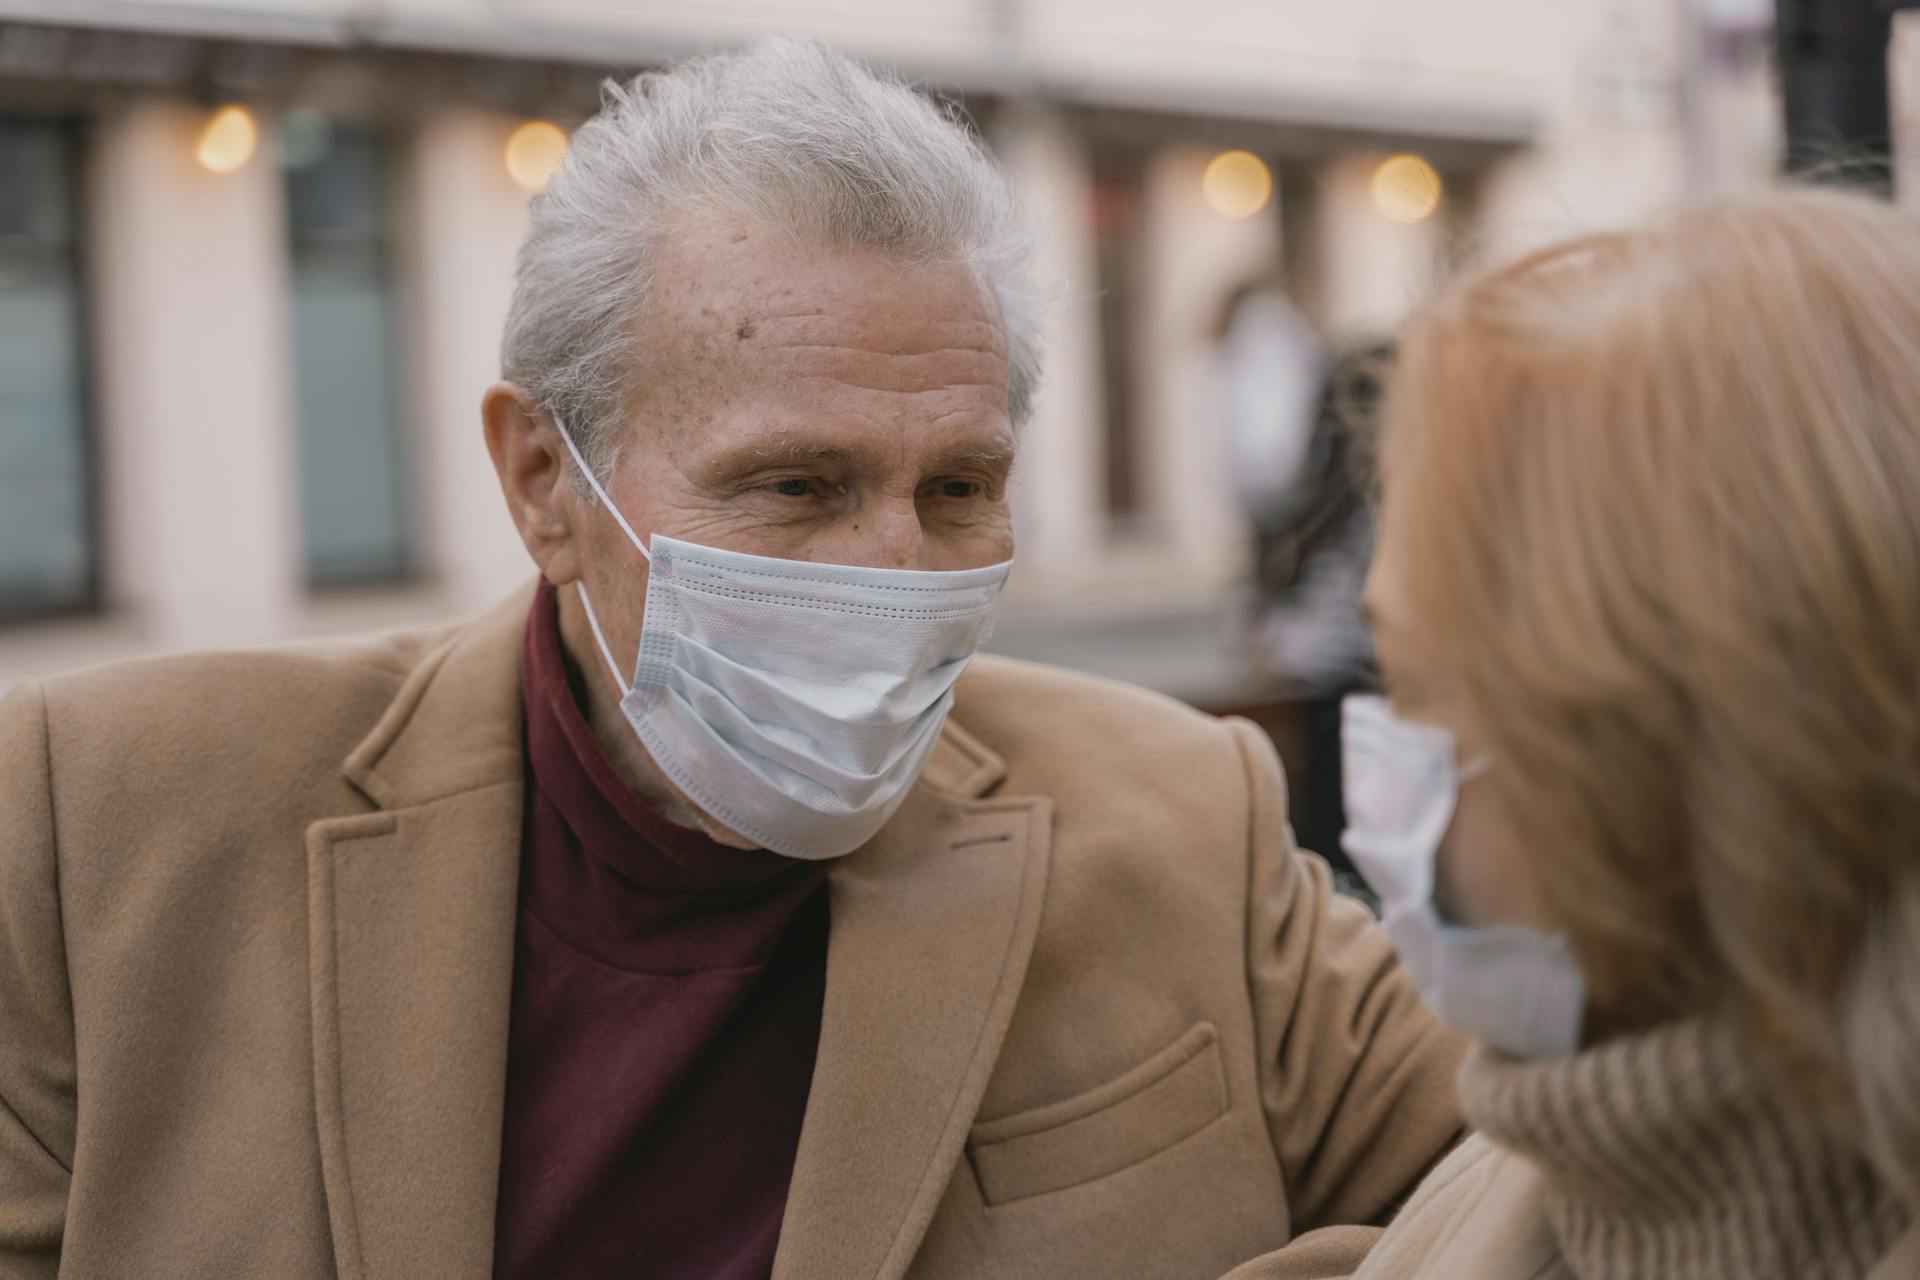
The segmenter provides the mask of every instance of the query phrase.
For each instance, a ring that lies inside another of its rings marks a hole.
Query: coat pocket
[[[1191,1028],[1170,1045],[1122,1075],[1076,1097],[1011,1116],[975,1124],[967,1148],[986,1203],[995,1206],[1069,1188],[1114,1174],[1158,1154],[1213,1122],[1228,1110],[1227,1088],[1214,1025],[1205,1022]]]

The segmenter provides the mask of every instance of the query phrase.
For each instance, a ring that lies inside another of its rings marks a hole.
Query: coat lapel
[[[836,864],[829,874],[831,923],[820,1046],[773,1274],[775,1280],[891,1279],[904,1275],[956,1165],[1018,997],[1038,926],[1050,852],[1050,802],[1037,798],[979,799],[1005,772],[999,761],[956,726],[949,726],[922,783],[877,840]]]
[[[381,810],[319,821],[307,830],[314,1067],[323,1177],[337,1268],[343,1280],[484,1280],[490,1272],[507,1041],[523,790],[519,661],[529,594],[523,592],[461,631],[416,669],[372,734],[348,759],[344,772]]]

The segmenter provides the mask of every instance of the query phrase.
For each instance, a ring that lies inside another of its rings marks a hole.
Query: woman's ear
[[[524,390],[513,382],[497,381],[484,392],[481,408],[484,434],[508,510],[533,561],[549,581],[562,586],[578,577],[578,558],[573,535],[572,514],[578,509],[569,479],[570,457],[551,420]]]

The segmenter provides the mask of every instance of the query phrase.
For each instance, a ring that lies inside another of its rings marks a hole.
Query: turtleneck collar
[[[1861,1154],[1824,1132],[1813,1098],[1796,1098],[1763,1080],[1745,1037],[1723,1022],[1690,1021],[1607,1043],[1563,1060],[1519,1061],[1485,1048],[1475,1050],[1460,1074],[1462,1105],[1469,1122],[1495,1141],[1532,1159],[1544,1177],[1548,1214],[1567,1262],[1582,1280],[1645,1280],[1668,1276],[1700,1280],[1854,1280],[1867,1275],[1905,1229],[1908,1214]]]
[[[704,898],[751,896],[776,883],[805,875],[807,864],[762,849],[742,850],[718,844],[703,832],[675,824],[622,780],[598,745],[570,685],[559,632],[557,592],[542,579],[530,614],[523,667],[530,761],[540,787],[550,793],[583,843],[616,871],[644,889]]]

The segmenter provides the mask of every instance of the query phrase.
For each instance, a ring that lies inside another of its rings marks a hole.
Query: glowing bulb
[[[1206,167],[1202,181],[1203,196],[1209,208],[1221,216],[1234,219],[1246,219],[1258,213],[1267,205],[1273,190],[1273,177],[1267,165],[1255,155],[1242,150],[1222,152],[1213,158]]]
[[[1400,154],[1388,158],[1379,165],[1372,178],[1371,192],[1376,208],[1390,220],[1407,224],[1419,223],[1432,215],[1441,203],[1443,186],[1440,176],[1426,160],[1414,154]]]
[[[552,122],[536,120],[524,123],[514,130],[506,145],[505,162],[509,175],[516,184],[528,192],[537,192],[543,189],[552,175],[560,169],[569,144],[568,134]]]
[[[258,141],[258,128],[253,116],[244,106],[231,105],[220,108],[212,115],[199,135],[195,155],[199,163],[209,171],[221,174],[231,173],[243,167],[253,155]]]

